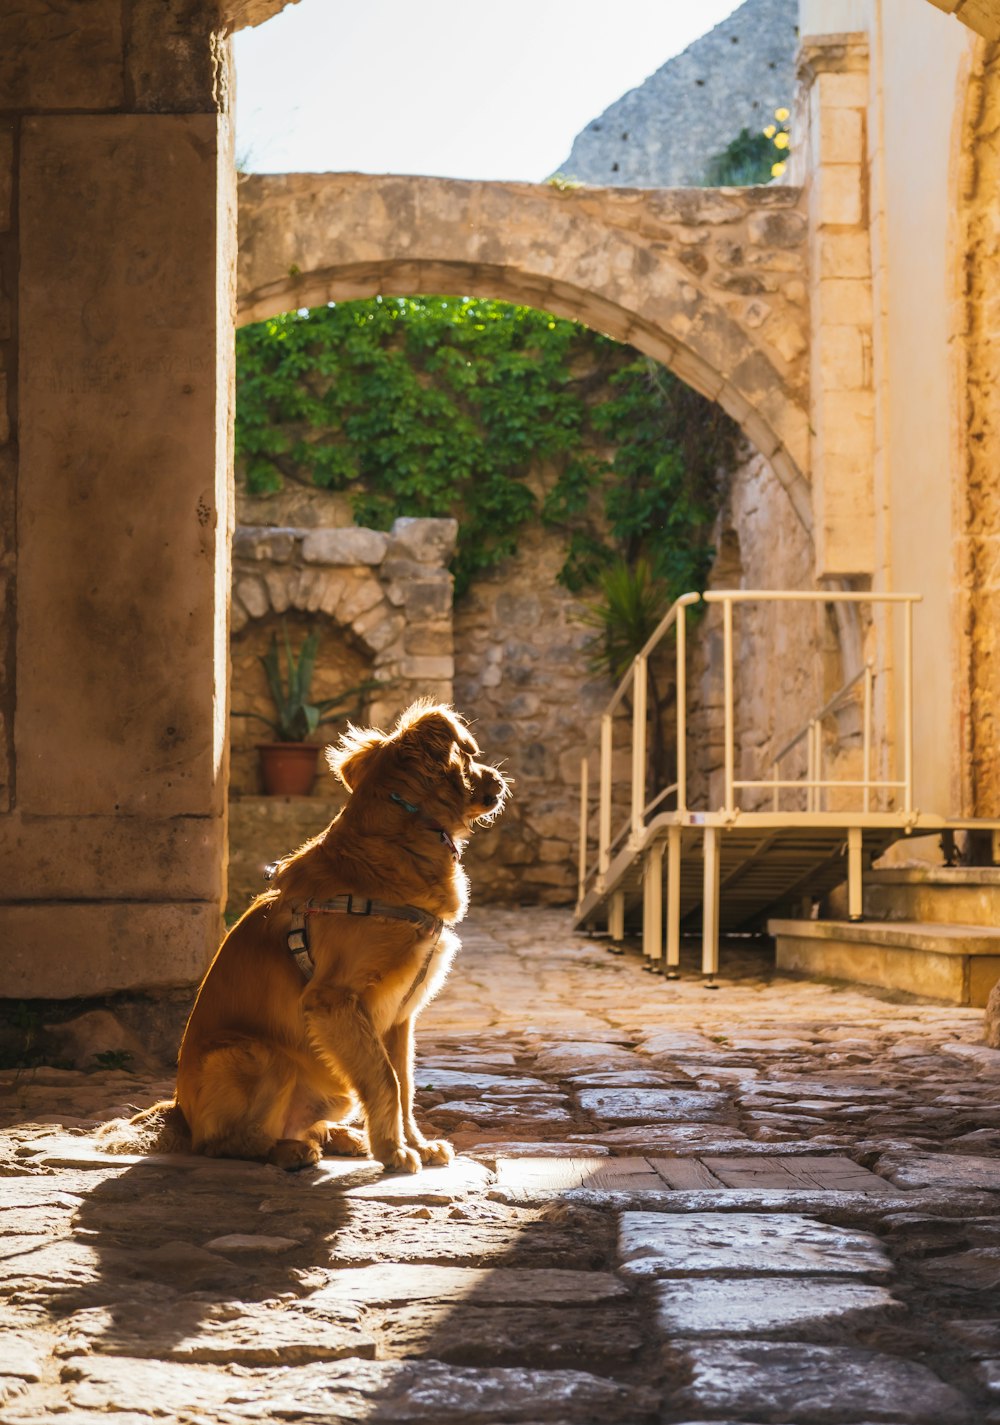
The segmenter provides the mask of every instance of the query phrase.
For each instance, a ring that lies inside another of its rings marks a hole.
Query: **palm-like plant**
[[[581,621],[598,631],[589,644],[591,670],[607,675],[614,684],[620,681],[669,610],[672,600],[669,584],[657,575],[646,557],[639,557],[633,564],[621,559],[609,567],[598,578],[602,599],[580,613]],[[648,743],[647,781],[654,784],[646,789],[657,794],[666,778],[665,755],[660,732],[663,707],[654,668],[650,662],[647,666],[647,698],[653,733]]]
[[[590,646],[591,667],[618,682],[628,670],[633,660],[648,640],[670,607],[670,592],[665,581],[657,576],[646,558],[641,557],[631,564],[622,559],[608,567],[599,577],[601,601],[586,608],[580,616],[584,623],[598,631]]]

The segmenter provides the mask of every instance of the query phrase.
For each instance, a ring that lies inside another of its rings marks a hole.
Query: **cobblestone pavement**
[[[773,976],[758,950],[726,947],[719,990],[711,993],[692,970],[677,984],[644,974],[635,954],[617,958],[572,932],[562,912],[483,910],[470,920],[450,984],[421,1024],[419,1081],[422,1118],[462,1149],[454,1166],[387,1178],[371,1162],[333,1159],[299,1176],[252,1164],[181,1158],[111,1159],[93,1150],[92,1124],[169,1091],[171,1082],[118,1072],[26,1071],[2,1076],[3,1291],[0,1297],[0,1422],[190,1421],[541,1422],[781,1422],[841,1425],[1000,1423],[1000,1053],[978,1045],[982,1013]]]

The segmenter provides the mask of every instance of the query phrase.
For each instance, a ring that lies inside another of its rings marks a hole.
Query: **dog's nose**
[[[481,800],[486,807],[492,806],[498,799],[498,794],[490,790],[484,789],[481,795]]]

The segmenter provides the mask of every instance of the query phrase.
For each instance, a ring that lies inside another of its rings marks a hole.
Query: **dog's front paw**
[[[383,1168],[386,1173],[408,1172],[413,1173],[420,1171],[422,1165],[420,1156],[417,1151],[406,1146],[400,1145],[388,1145],[383,1149],[373,1149],[373,1156],[383,1164]]]
[[[267,1156],[267,1161],[288,1171],[297,1171],[318,1165],[322,1153],[317,1143],[295,1139],[281,1139],[276,1142]]]
[[[454,1149],[450,1142],[443,1140],[424,1141],[416,1144],[416,1149],[424,1165],[446,1165],[452,1162],[454,1158]]]
[[[363,1130],[340,1124],[329,1124],[327,1130],[326,1137],[323,1146],[323,1155],[338,1155],[364,1157],[368,1155],[368,1145],[367,1136]]]

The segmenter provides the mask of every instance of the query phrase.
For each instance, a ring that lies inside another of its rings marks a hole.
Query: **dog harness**
[[[401,920],[413,924],[433,937],[423,965],[402,1003],[406,1003],[426,977],[435,950],[444,926],[443,920],[418,907],[410,905],[395,905],[372,899],[343,894],[327,901],[310,900],[292,909],[292,917],[287,939],[288,948],[305,980],[310,980],[315,970],[310,948],[309,923],[312,916],[339,914],[388,920]]]

